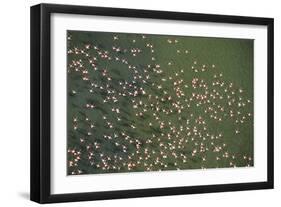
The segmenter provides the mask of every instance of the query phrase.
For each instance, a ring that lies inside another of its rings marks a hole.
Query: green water
[[[247,39],[236,39],[133,34],[96,32],[68,31],[67,38],[68,49],[67,87],[68,93],[67,110],[68,174],[85,174],[137,171],[175,170],[238,167],[253,166],[253,63],[253,51],[254,41]]]

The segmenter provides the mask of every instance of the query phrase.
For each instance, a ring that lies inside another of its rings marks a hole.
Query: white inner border
[[[59,14],[51,14],[51,101],[51,193],[52,194],[91,192],[117,190],[183,186],[209,185],[214,184],[240,183],[266,181],[267,179],[267,92],[266,88],[267,82],[267,33],[266,26],[258,26],[231,24],[178,21],[128,18],[106,17],[81,15]],[[66,176],[66,68],[66,30],[104,31],[117,32],[159,34],[194,36],[222,37],[255,39],[254,52],[254,120],[254,167],[247,168],[194,170],[130,173]]]

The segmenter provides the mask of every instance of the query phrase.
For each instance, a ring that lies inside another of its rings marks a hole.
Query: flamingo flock
[[[69,175],[105,173],[155,171],[242,167],[253,167],[253,137],[252,133],[253,119],[253,99],[245,89],[230,81],[231,77],[226,78],[217,59],[211,65],[197,58],[190,48],[182,48],[181,39],[174,36],[162,36],[143,34],[127,34],[84,32],[81,38],[81,32],[70,31],[67,35],[67,108],[67,167]],[[251,147],[246,147],[242,144],[245,138]],[[184,63],[179,66],[179,59]]]

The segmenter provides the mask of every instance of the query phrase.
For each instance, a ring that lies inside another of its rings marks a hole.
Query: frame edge
[[[41,162],[40,155],[40,109],[40,56],[40,35],[41,21],[40,23],[41,10],[40,12],[41,6],[39,5],[35,5],[30,8],[30,104],[31,102],[30,109],[30,145],[31,143],[30,152],[30,200],[37,202],[40,202],[41,187],[40,182],[40,166]]]

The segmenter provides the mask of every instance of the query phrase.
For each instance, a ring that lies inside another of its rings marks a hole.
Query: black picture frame
[[[80,6],[65,5],[45,4],[40,4],[31,7],[31,35],[30,39],[31,45],[31,55],[30,59],[31,65],[31,144],[30,160],[31,162],[30,187],[30,199],[35,202],[42,203],[81,201],[109,199],[173,195],[203,193],[231,191],[251,190],[258,189],[271,189],[274,185],[274,149],[273,145],[274,119],[274,77],[273,65],[274,39],[274,20],[270,18],[218,15],[174,12],[130,9],[111,8]],[[267,57],[268,61],[267,66],[268,81],[267,88],[268,95],[267,100],[267,110],[268,115],[267,120],[267,181],[263,182],[255,182],[232,184],[207,185],[201,186],[177,187],[147,189],[95,192],[76,193],[72,194],[50,194],[50,168],[51,170],[50,155],[51,144],[50,142],[51,116],[50,112],[51,88],[50,81],[51,77],[50,70],[50,51],[50,36],[51,28],[50,17],[52,13],[59,13],[124,17],[145,18],[188,21],[200,22],[242,24],[267,26]]]

